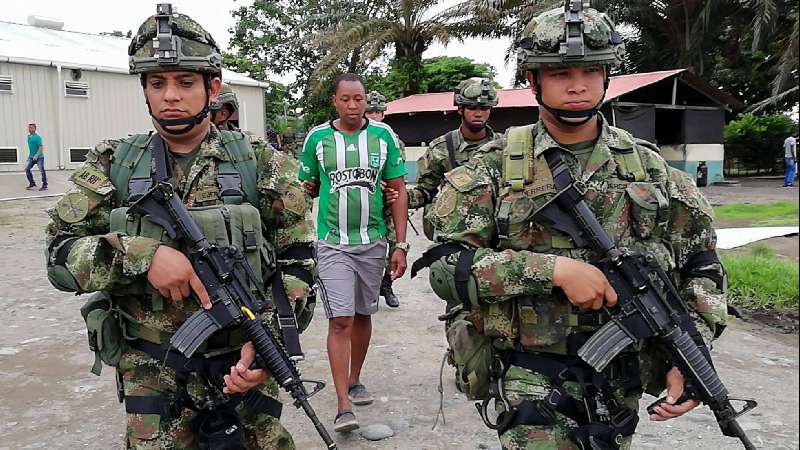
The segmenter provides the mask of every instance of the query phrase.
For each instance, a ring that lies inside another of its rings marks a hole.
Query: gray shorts
[[[361,245],[345,245],[333,244],[323,241],[317,241],[317,297],[321,299],[327,318],[344,317],[352,317],[356,315],[371,315],[378,311],[379,291],[384,272],[387,248],[385,239],[371,244]]]

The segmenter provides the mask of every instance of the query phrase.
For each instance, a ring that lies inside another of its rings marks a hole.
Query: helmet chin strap
[[[609,78],[606,71],[604,82],[604,88],[603,95],[598,103],[594,107],[584,110],[567,110],[555,108],[548,105],[543,101],[541,89],[541,84],[538,71],[534,71],[534,75],[537,88],[536,91],[536,97],[538,104],[544,108],[549,112],[563,125],[573,127],[577,127],[587,123],[598,114],[604,100],[609,84]]]
[[[205,106],[199,113],[192,117],[175,119],[159,119],[153,114],[149,100],[146,99],[149,114],[159,125],[166,133],[173,135],[182,135],[187,133],[202,122],[208,114],[210,110],[209,102],[210,98],[208,92],[210,89],[210,77],[204,75],[203,77],[206,97]],[[182,125],[186,126],[177,130],[168,129],[167,127],[181,126]]]

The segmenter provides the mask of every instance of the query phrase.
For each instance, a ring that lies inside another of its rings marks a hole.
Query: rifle
[[[188,249],[188,256],[199,278],[206,288],[212,303],[212,309],[197,311],[180,327],[170,340],[170,344],[188,358],[214,333],[226,327],[241,327],[255,348],[257,366],[268,370],[282,388],[292,396],[295,406],[302,409],[311,421],[328,449],[337,449],[336,445],[316,415],[308,399],[325,387],[323,382],[302,380],[298,369],[270,328],[264,325],[256,314],[264,310],[268,304],[268,300],[253,271],[240,250],[234,247],[220,247],[209,243],[170,184],[161,181],[130,206],[130,212],[143,217],[162,227],[170,237],[179,241]],[[307,382],[314,383],[312,393],[307,392],[305,386]],[[252,292],[250,286],[255,286],[257,293]]]
[[[709,406],[715,416],[723,435],[740,439],[747,450],[755,449],[736,419],[757,406],[756,400],[729,398],[727,390],[712,366],[710,354],[691,317],[688,308],[671,279],[659,265],[653,256],[629,252],[616,246],[583,200],[587,188],[581,181],[574,181],[561,155],[552,149],[544,153],[558,193],[533,215],[550,223],[552,227],[569,235],[578,247],[588,247],[600,257],[593,264],[603,272],[618,296],[617,306],[611,311],[605,309],[611,320],[598,330],[578,351],[578,356],[600,373],[625,347],[647,338],[654,338],[668,350],[673,365],[677,367],[687,380],[684,397],[675,402],[679,404],[689,398],[694,398]],[[731,405],[732,400],[746,403],[739,412]],[[666,399],[662,398],[649,406],[647,411],[653,414],[653,409]]]

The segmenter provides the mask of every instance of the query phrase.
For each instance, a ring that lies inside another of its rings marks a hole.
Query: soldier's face
[[[476,132],[482,130],[486,125],[489,119],[491,112],[491,108],[487,106],[465,106],[459,109],[462,116],[462,122],[471,130]]]
[[[217,78],[212,79],[210,92],[206,93],[202,75],[194,72],[161,72],[147,75],[144,92],[154,116],[159,120],[184,119],[196,115],[210,102],[216,100],[222,82]]]
[[[219,125],[227,121],[230,117],[232,112],[228,106],[229,105],[224,105],[221,109],[217,110],[213,115],[213,120],[215,125]]]
[[[379,122],[383,122],[384,116],[384,112],[382,111],[370,111],[365,113],[365,115],[368,119],[373,120]]]
[[[366,105],[366,95],[364,87],[359,81],[341,81],[337,87],[333,97],[333,104],[339,115],[341,120],[349,124],[360,124],[365,113]]]
[[[531,72],[528,72],[528,78],[535,94],[537,88],[541,90],[542,100],[549,106],[553,108],[576,111],[582,111],[595,107],[600,101],[604,94],[605,69],[601,66],[590,66],[586,67],[573,67],[553,69],[539,69],[539,80],[540,86],[537,86]]]

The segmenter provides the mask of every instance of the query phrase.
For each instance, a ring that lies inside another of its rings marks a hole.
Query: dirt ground
[[[109,449],[121,447],[124,419],[122,406],[115,401],[113,371],[107,368],[99,378],[88,373],[94,357],[86,347],[85,329],[78,310],[84,299],[56,291],[47,283],[44,271],[42,228],[46,220],[42,212],[54,199],[0,202],[0,298],[4,320],[0,336],[0,449],[69,448]],[[355,409],[362,426],[379,423],[389,425],[396,435],[380,442],[368,442],[357,434],[335,436],[340,449],[499,449],[497,437],[481,423],[473,405],[454,390],[452,369],[444,368],[444,409],[446,422],[431,430],[439,405],[437,389],[441,356],[446,347],[441,324],[436,318],[443,306],[428,287],[426,271],[416,280],[405,278],[395,284],[403,305],[398,309],[382,307],[375,317],[373,341],[362,379],[377,398],[374,405]],[[798,449],[798,359],[798,335],[784,334],[756,323],[735,320],[713,349],[716,366],[733,396],[753,396],[761,405],[739,421],[759,449]],[[676,420],[658,424],[649,422],[643,414],[633,448],[725,449],[741,448],[736,440],[722,437],[709,410],[704,407]],[[320,308],[302,341],[308,359],[299,366],[305,377],[331,382],[325,348],[326,324]],[[736,187],[713,187],[706,190],[714,203],[775,200],[777,195],[797,199],[797,190],[784,190],[770,186]],[[283,420],[300,449],[322,449],[322,445],[305,417],[291,406],[285,406]],[[326,425],[330,426],[335,410],[334,389],[331,384],[311,401]],[[424,239],[412,235],[412,261],[429,245]],[[420,229],[420,213],[413,218]],[[646,396],[643,406],[655,400]]]

